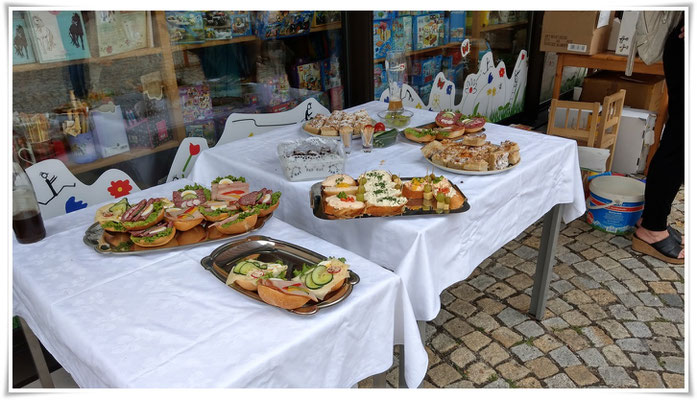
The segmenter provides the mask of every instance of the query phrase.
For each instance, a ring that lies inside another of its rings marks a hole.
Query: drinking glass
[[[361,132],[362,146],[364,152],[371,152],[373,147],[373,140],[374,126],[369,125],[364,127]]]
[[[351,150],[351,144],[353,135],[353,131],[351,130],[340,130],[340,134],[343,145],[345,155],[346,154],[350,154]]]
[[[406,57],[404,51],[389,51],[386,56],[385,61],[385,67],[387,75],[389,88],[389,99],[388,110],[398,112],[404,110],[401,98],[401,90],[404,83],[404,80],[406,68]]]

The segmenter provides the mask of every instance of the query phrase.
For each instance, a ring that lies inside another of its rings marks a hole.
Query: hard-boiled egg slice
[[[181,192],[181,196],[183,197],[187,195],[190,195],[197,196],[196,192],[193,190],[185,190]]]
[[[166,225],[161,227],[157,228],[149,232],[152,234],[156,234],[161,232],[167,229]]]
[[[231,184],[234,182],[230,179],[226,178],[222,179],[217,183],[220,184]]]
[[[147,217],[153,210],[155,205],[151,204],[145,208],[141,214],[142,216]]]

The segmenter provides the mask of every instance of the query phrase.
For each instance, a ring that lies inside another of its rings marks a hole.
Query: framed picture
[[[13,65],[20,64],[32,63],[36,62],[33,47],[31,42],[29,30],[24,17],[24,13],[19,11],[13,11],[12,43],[13,61]]]

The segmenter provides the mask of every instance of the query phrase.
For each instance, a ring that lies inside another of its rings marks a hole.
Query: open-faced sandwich
[[[520,162],[520,152],[519,147],[515,142],[506,141],[498,145],[493,144],[483,140],[487,137],[482,133],[478,133],[472,140],[458,143],[447,140],[440,142],[432,142],[425,146],[421,149],[423,156],[435,164],[444,166],[450,168],[471,171],[496,171],[506,169]]]
[[[203,214],[198,210],[199,206],[192,206],[185,209],[175,207],[167,208],[165,211],[165,219],[173,224],[176,230],[181,231],[187,231],[201,224],[204,218]]]
[[[335,174],[325,178],[322,182],[322,190],[323,194],[330,196],[339,194],[341,192],[352,195],[356,194],[358,188],[357,183],[351,176],[344,174]]]
[[[219,177],[212,181],[211,186],[211,194],[212,200],[220,201],[235,202],[250,191],[249,183],[247,183],[244,177],[237,177],[230,175],[223,177]]]
[[[399,177],[384,170],[373,170],[362,174],[359,178],[358,200],[365,201],[366,205],[364,213],[373,216],[383,216],[398,215],[402,213],[408,200],[402,194],[401,188],[402,183]]]
[[[128,209],[130,207],[126,198],[122,198],[118,203],[111,203],[99,208],[95,216],[95,222],[98,222],[105,231],[112,232],[124,232],[128,230],[121,224],[121,217]]]
[[[363,214],[365,207],[365,202],[357,200],[356,195],[351,195],[344,192],[339,192],[339,194],[325,197],[325,207],[324,209],[326,214],[339,218],[353,218]]]
[[[259,215],[257,210],[238,212],[223,220],[211,224],[223,234],[238,234],[246,232],[252,229],[256,225],[258,216]]]
[[[234,202],[231,206],[227,201],[212,200],[198,206],[198,210],[207,221],[214,222],[220,221],[226,219],[239,208]]]
[[[241,209],[246,211],[253,210],[258,213],[260,217],[263,217],[270,214],[278,207],[281,194],[280,192],[274,192],[266,188],[262,188],[262,189],[248,193],[241,197],[236,203]]]
[[[131,241],[138,246],[143,247],[157,247],[165,245],[171,241],[174,237],[176,232],[176,228],[174,228],[173,223],[169,221],[162,221],[162,222],[148,228],[129,232]]]
[[[457,124],[465,129],[465,133],[475,133],[481,131],[484,127],[486,123],[486,118],[480,115],[468,115],[460,114]]]
[[[413,141],[421,143],[426,143],[434,141],[436,138],[437,134],[434,129],[426,128],[406,128],[403,132],[406,138]]]
[[[273,263],[268,263],[259,261],[252,259],[246,259],[239,262],[233,267],[228,276],[226,283],[229,286],[236,283],[245,290],[253,291],[257,291],[258,281],[263,278],[269,279],[273,278],[284,279],[288,266],[279,262]]]
[[[159,198],[153,198],[146,200],[142,200],[125,211],[121,217],[121,223],[128,231],[137,230],[142,230],[150,227],[158,223],[164,219],[164,207],[165,203]]]
[[[173,192],[172,197],[172,201],[177,208],[186,208],[200,205],[211,199],[211,191],[200,185],[196,184],[194,185],[187,185],[183,188]]]

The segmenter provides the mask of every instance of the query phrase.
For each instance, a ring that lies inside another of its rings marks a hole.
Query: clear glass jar
[[[13,229],[18,242],[26,244],[39,241],[45,237],[46,233],[36,196],[30,181],[27,175],[17,162],[13,162]]]

